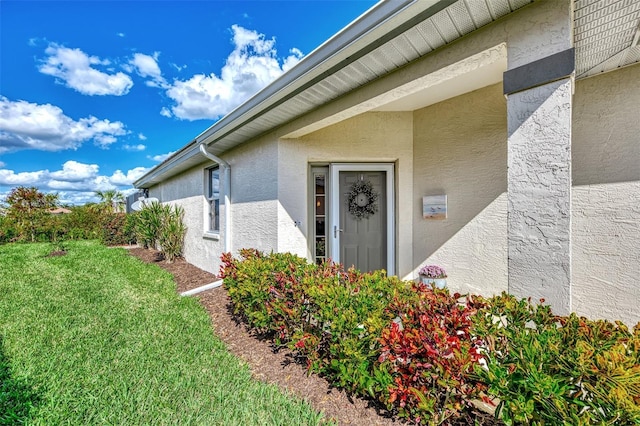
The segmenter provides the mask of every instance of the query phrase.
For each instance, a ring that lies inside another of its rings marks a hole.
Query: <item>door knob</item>
[[[338,232],[343,232],[343,229],[339,229],[337,226],[334,226],[334,238],[337,238]]]

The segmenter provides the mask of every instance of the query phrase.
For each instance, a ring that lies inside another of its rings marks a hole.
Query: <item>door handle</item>
[[[343,232],[343,229],[339,229],[337,226],[334,226],[334,238],[337,238],[338,232]]]

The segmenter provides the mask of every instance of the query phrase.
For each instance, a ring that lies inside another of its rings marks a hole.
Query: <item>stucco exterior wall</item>
[[[160,202],[180,205],[185,211],[184,221],[187,227],[185,238],[184,254],[187,261],[202,269],[217,274],[219,267],[219,257],[223,250],[223,239],[204,238],[205,224],[208,210],[207,201],[204,195],[204,167],[214,165],[211,163],[203,163],[203,165],[195,167],[161,184],[150,188],[149,196],[158,198]],[[222,224],[225,206],[221,205]]]
[[[640,103],[640,64],[594,77],[577,81],[574,100],[573,135],[572,147],[573,161],[572,223],[572,308],[579,314],[594,318],[621,320],[632,326],[640,321],[640,166],[640,116],[637,108]]]
[[[278,250],[278,187],[278,147],[277,140],[272,134],[240,146],[224,154],[222,158],[230,164],[231,171],[232,251],[235,255],[240,248],[255,248],[267,252]]]
[[[231,208],[232,214],[231,249],[236,255],[239,248],[255,248],[269,252],[277,249],[277,233],[278,203],[276,199],[277,189],[277,142],[263,139],[238,147],[221,157],[231,165]],[[221,193],[220,206],[220,235],[206,233],[205,224],[208,219],[208,205],[205,195],[205,168],[216,165],[209,160],[173,178],[151,188],[149,194],[164,203],[178,204],[185,209],[185,221],[187,228],[184,253],[187,261],[202,269],[217,274],[220,266],[220,256],[225,250],[225,222],[227,207],[224,203],[224,193]],[[221,172],[221,189],[225,175]]]
[[[266,135],[223,154],[231,166],[232,252],[248,246],[267,251],[289,251],[311,259],[309,247],[309,164],[326,164],[334,162],[374,162],[395,164],[396,216],[396,267],[400,278],[415,278],[421,265],[436,263],[447,269],[450,290],[488,295],[508,290],[507,102],[498,83],[412,112],[362,112],[369,108],[379,108],[393,90],[506,42],[510,69],[570,47],[570,26],[554,26],[551,17],[567,20],[569,1],[543,0],[405,67],[322,106]],[[630,324],[640,321],[640,283],[640,117],[637,110],[640,97],[640,64],[576,82],[572,107],[571,164],[570,225],[570,238],[565,251],[571,255],[571,310],[593,318],[620,319]],[[224,233],[219,240],[203,238],[205,210],[203,164],[151,189],[151,194],[164,202],[180,203],[185,209],[188,229],[185,251],[188,261],[206,270],[217,272],[220,254],[224,249]],[[422,196],[447,194],[448,198],[448,219],[441,221],[422,218]],[[522,38],[540,41],[532,46]],[[225,206],[221,205],[223,234]]]
[[[508,259],[509,293],[521,298],[531,297],[533,301],[544,300],[558,315],[568,315],[571,311],[571,164],[572,78],[563,79],[508,95],[507,103],[508,137]]]
[[[447,284],[451,290],[489,295],[507,290],[507,148],[506,103],[499,83],[416,111],[414,117],[414,194],[411,205],[414,234],[413,258],[415,271],[425,264],[436,264],[446,268],[448,275]],[[422,217],[422,196],[448,195],[448,216],[446,220],[427,220]]]
[[[309,203],[308,182],[309,163],[358,162],[395,163],[396,213],[396,262],[397,274],[402,277],[410,275],[412,268],[411,248],[412,244],[411,213],[413,180],[413,160],[412,156],[413,136],[413,116],[411,112],[372,112],[357,116],[315,132],[298,139],[284,139],[280,141],[279,158],[278,195],[280,203],[279,212],[279,234],[278,251],[290,251],[310,258],[307,237],[309,228],[308,219],[308,207]],[[296,227],[296,221],[301,224]]]

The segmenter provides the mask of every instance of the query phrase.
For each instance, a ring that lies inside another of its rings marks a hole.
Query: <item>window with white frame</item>
[[[313,235],[311,251],[315,262],[319,264],[326,260],[328,256],[327,249],[327,215],[328,205],[327,201],[328,177],[328,167],[319,167],[315,166],[311,168],[312,181],[310,194],[312,195],[311,203],[312,221],[315,225],[311,230]]]
[[[208,232],[217,233],[220,231],[220,222],[219,218],[220,214],[220,178],[219,167],[217,166],[205,170],[206,174],[206,197],[208,201],[208,223],[207,230]]]

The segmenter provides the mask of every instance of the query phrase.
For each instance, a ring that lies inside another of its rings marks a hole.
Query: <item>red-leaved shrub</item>
[[[388,403],[396,406],[401,416],[418,419],[425,418],[438,419],[437,423],[459,415],[461,410],[469,406],[471,399],[478,398],[485,386],[469,378],[482,356],[479,350],[484,342],[469,333],[473,316],[482,302],[470,296],[462,297],[458,294],[450,295],[447,290],[440,290],[421,284],[415,284],[412,298],[394,300],[389,309],[397,316],[390,326],[382,331],[382,350],[379,359],[392,375],[394,383],[390,386]]]

